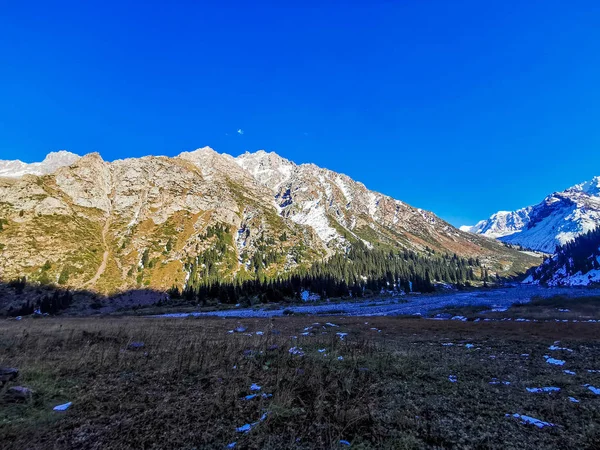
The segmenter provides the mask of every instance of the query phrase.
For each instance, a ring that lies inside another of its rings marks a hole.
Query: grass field
[[[128,317],[5,320],[0,323],[0,365],[20,368],[20,378],[3,388],[20,384],[36,391],[32,402],[24,404],[0,404],[0,448],[5,449],[82,449],[145,448],[222,449],[235,442],[238,449],[314,449],[346,448],[365,449],[473,448],[506,449],[543,448],[579,449],[600,448],[600,397],[583,385],[600,386],[600,366],[600,323],[539,323],[438,321],[397,317],[301,317],[237,320],[211,318],[170,320]],[[557,425],[540,429],[505,414],[524,414]],[[559,386],[560,393],[530,393],[525,388]],[[54,412],[52,407],[70,401],[74,404],[66,412]],[[564,366],[549,365],[543,355],[566,361]],[[133,341],[145,343],[139,350],[127,350]],[[548,350],[553,343],[574,351]],[[241,324],[248,329],[241,333],[228,333]],[[246,433],[235,430],[248,424],[252,429]],[[245,401],[245,396],[257,393],[256,397]],[[250,390],[255,383],[261,390]]]

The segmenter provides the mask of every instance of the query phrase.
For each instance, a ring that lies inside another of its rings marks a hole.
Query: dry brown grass
[[[587,382],[600,387],[600,374],[588,374],[586,369],[600,369],[599,324],[471,323],[394,318],[328,318],[302,317],[242,320],[249,332],[264,331],[264,336],[226,333],[239,321],[216,319],[151,319],[125,317],[121,318],[32,319],[0,322],[0,364],[21,368],[20,384],[36,390],[35,400],[29,405],[0,405],[0,440],[2,449],[45,448],[105,449],[110,448],[224,448],[228,443],[237,442],[236,448],[269,449],[319,449],[340,448],[340,439],[352,442],[352,448],[503,448],[561,448],[566,449],[597,448],[600,437],[600,399],[581,386]],[[575,352],[554,354],[568,362],[563,368],[546,364],[543,357],[556,339]],[[540,430],[505,417],[506,413],[524,413],[561,426]],[[255,382],[274,397],[241,400]],[[524,387],[557,386],[563,389],[559,394],[528,394]],[[236,433],[236,427],[256,421],[266,412],[268,417],[247,434]],[[341,327],[314,328],[311,336],[301,336],[304,327],[330,321]],[[73,407],[65,413],[52,412],[52,406],[73,400]],[[141,351],[124,350],[132,340],[146,343]],[[305,351],[304,357],[290,355],[288,350],[295,345]],[[488,384],[493,377],[512,382],[510,386]],[[562,373],[565,368],[578,372],[575,377]],[[335,332],[350,333],[343,342]],[[458,383],[448,382],[448,375],[457,375]],[[581,403],[570,403],[568,396],[576,397]],[[473,342],[472,350],[459,345]],[[317,351],[326,348],[327,357]]]

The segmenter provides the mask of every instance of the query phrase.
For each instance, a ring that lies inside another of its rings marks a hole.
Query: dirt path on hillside
[[[107,236],[111,221],[109,215],[106,220],[105,224],[102,231],[102,239],[105,250],[103,256],[102,262],[93,278],[83,285],[85,287],[95,284],[103,274],[105,271],[107,266],[109,255],[110,254],[107,242]]]

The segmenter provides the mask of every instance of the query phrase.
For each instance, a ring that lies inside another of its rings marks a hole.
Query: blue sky
[[[41,160],[47,152],[63,148],[81,154],[98,150],[106,160],[146,155],[171,155],[207,145],[233,155],[260,149],[274,151],[298,163],[311,162],[350,175],[370,188],[434,212],[456,225],[473,223],[500,209],[513,209],[539,202],[545,195],[600,174],[600,1],[413,1],[191,2],[132,2],[107,0],[100,2],[5,2],[0,19],[0,159]]]

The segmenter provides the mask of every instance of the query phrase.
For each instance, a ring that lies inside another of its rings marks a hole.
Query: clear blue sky
[[[547,194],[600,174],[600,3],[596,1],[433,1],[411,0],[227,2],[32,1],[2,1],[0,17],[0,159],[41,160],[48,151],[65,149],[81,154],[97,150],[107,160],[151,154],[172,155],[206,145],[233,155],[264,148],[300,163],[313,162],[364,182],[368,187],[432,211],[456,225],[475,222],[500,209],[513,209],[540,201]]]

